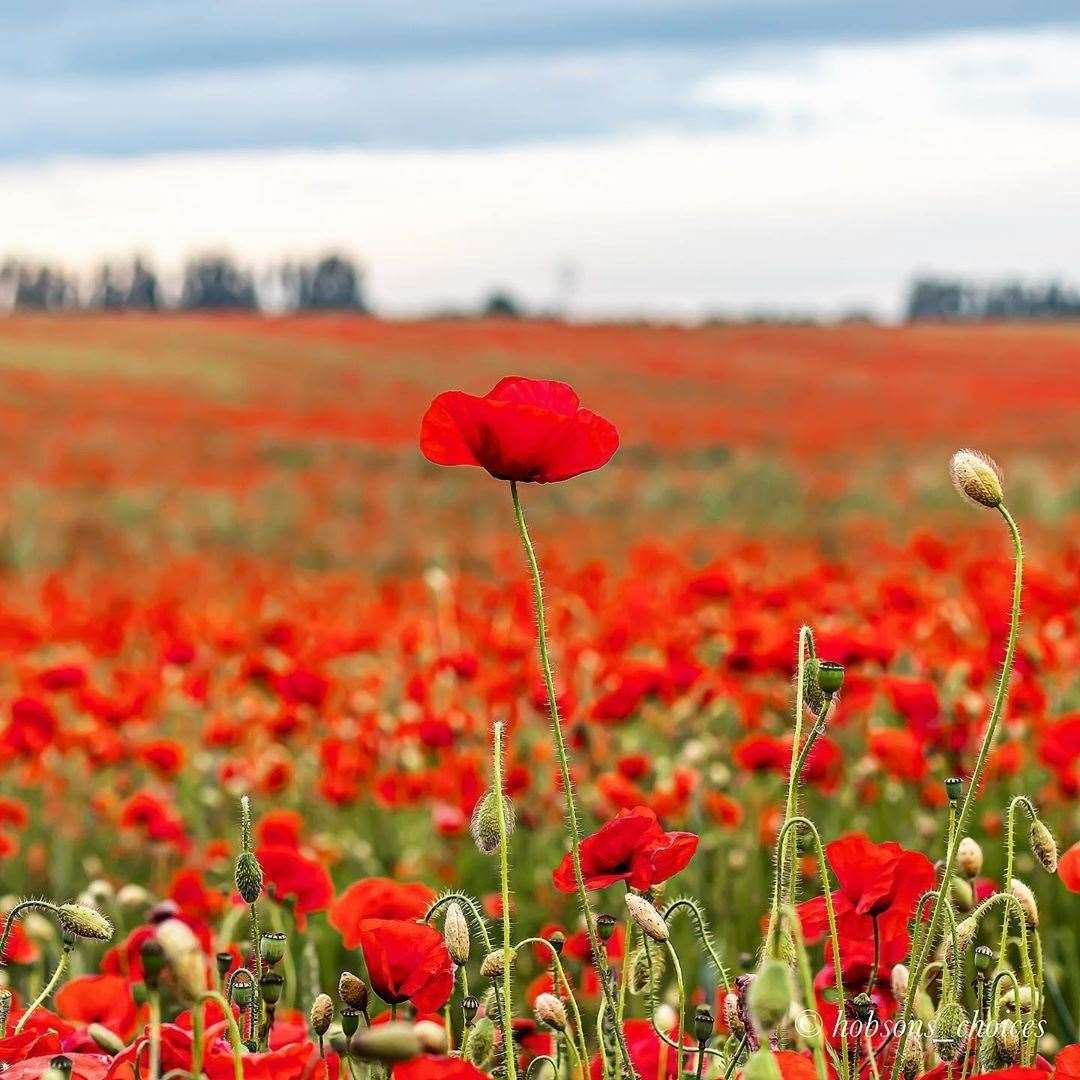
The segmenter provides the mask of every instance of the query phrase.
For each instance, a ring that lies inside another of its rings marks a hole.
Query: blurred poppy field
[[[76,947],[64,982],[17,1035],[14,1020],[44,988],[68,944],[41,914],[14,922],[0,978],[14,993],[0,1056],[11,1078],[37,1078],[62,1049],[79,1078],[138,1077],[149,1013],[145,943],[170,924],[186,928],[214,986],[243,963],[249,910],[236,888],[241,796],[250,796],[263,932],[285,935],[281,1005],[242,1075],[281,1080],[355,1068],[348,1054],[319,1058],[307,1013],[322,990],[375,1028],[400,1006],[449,1026],[450,1058],[417,1051],[392,1071],[404,1080],[472,1076],[463,1037],[461,967],[485,1011],[484,949],[442,966],[443,934],[420,921],[445,890],[474,896],[497,942],[503,912],[498,862],[477,847],[469,822],[492,783],[492,725],[505,730],[504,778],[515,821],[509,851],[515,940],[562,932],[561,961],[581,1007],[594,1016],[602,996],[567,854],[564,794],[536,643],[533,596],[508,487],[477,469],[438,468],[418,450],[421,416],[443,390],[484,394],[506,374],[564,381],[618,430],[619,449],[603,468],[559,483],[519,485],[543,574],[549,644],[595,913],[616,918],[605,949],[624,986],[641,937],[623,896],[696,897],[728,979],[706,964],[688,924],[673,924],[688,999],[669,1022],[680,1046],[696,1005],[713,1008],[720,1040],[737,1020],[723,1000],[758,965],[793,754],[792,704],[798,628],[812,625],[818,657],[843,665],[843,687],[801,773],[801,810],[818,828],[836,880],[845,983],[887,1017],[900,1007],[891,969],[907,957],[916,900],[934,886],[951,810],[946,778],[972,775],[1006,647],[1013,568],[1008,536],[994,515],[962,503],[948,480],[949,454],[966,445],[994,454],[1025,541],[1022,615],[1007,703],[966,831],[982,849],[957,917],[1001,889],[1011,799],[1028,795],[1062,852],[1050,874],[1022,838],[1012,868],[1038,903],[1046,1031],[1022,1065],[1047,1069],[1080,1020],[1080,387],[1080,330],[1066,326],[756,327],[575,326],[518,321],[393,323],[350,317],[14,316],[0,321],[0,887],[7,912],[23,897],[76,898],[109,916],[116,935]],[[152,1072],[233,1076],[223,1014],[195,1019],[167,940],[173,971],[154,1007],[166,1011]],[[522,1068],[560,1042],[558,1025],[533,1018],[538,997],[564,997],[542,941],[517,953],[513,1010]],[[800,842],[794,869],[821,1014],[836,1013],[818,862]],[[630,993],[623,1046],[641,1079],[677,1075],[679,1052],[657,1038],[649,996]],[[784,1080],[814,1076],[806,1046],[776,1051]],[[357,972],[372,999],[362,1009],[334,991],[342,971]],[[871,1052],[844,1079],[873,1076]],[[998,928],[984,927],[976,943],[997,947]],[[653,987],[672,1011],[671,981]],[[1080,1066],[1064,1052],[1057,1074]]]

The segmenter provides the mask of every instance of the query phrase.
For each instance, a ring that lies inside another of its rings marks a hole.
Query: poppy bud
[[[343,1005],[356,1010],[361,1013],[366,1012],[368,1000],[368,986],[354,974],[348,971],[344,971],[339,978],[338,993]]]
[[[1030,928],[1036,928],[1039,924],[1039,914],[1035,896],[1029,887],[1021,881],[1014,878],[1010,884],[1010,892],[1018,900],[1023,911],[1027,923]]]
[[[495,1029],[494,1024],[490,1018],[485,1016],[477,1021],[472,1027],[468,1044],[468,1057],[471,1063],[481,1069],[485,1068],[492,1058],[495,1044]]]
[[[276,966],[284,957],[287,946],[287,939],[285,933],[275,932],[262,934],[259,941],[259,953],[264,963],[271,968]]]
[[[278,972],[268,971],[261,976],[258,984],[261,998],[266,1005],[276,1005],[279,1001],[283,990],[284,978]]]
[[[333,1000],[326,993],[319,993],[314,1000],[310,1012],[310,1020],[312,1028],[317,1036],[322,1037],[328,1030],[333,1020],[334,1012]]]
[[[934,1042],[940,1057],[946,1062],[951,1062],[957,1059],[963,1048],[968,1032],[968,1019],[962,1006],[956,1002],[946,1002],[940,1006],[932,1028]]]
[[[963,795],[964,789],[964,783],[962,779],[957,777],[950,777],[945,779],[944,784],[947,797],[952,802],[956,802],[960,800]]]
[[[923,1072],[923,1056],[920,1041],[916,1032],[905,1042],[901,1059],[901,1070],[905,1080],[914,1080]]]
[[[842,664],[831,661],[819,661],[817,667],[817,683],[823,694],[830,697],[840,691],[844,682],[845,669]]]
[[[113,1055],[122,1052],[126,1045],[122,1039],[106,1026],[98,1023],[92,1023],[86,1028],[87,1033],[99,1047],[107,1053]]]
[[[480,973],[482,977],[490,979],[501,978],[504,968],[504,949],[494,949],[483,960],[480,967]],[[516,950],[510,948],[508,960],[512,968],[516,958]]]
[[[989,972],[993,964],[994,958],[992,950],[986,946],[978,946],[974,952],[974,965],[977,973],[984,976]]]
[[[961,449],[954,453],[950,461],[949,470],[952,481],[959,494],[974,504],[989,508],[997,508],[1003,502],[1002,473],[995,461],[984,453],[970,449]]]
[[[775,1080],[779,1073],[779,1068],[774,1059],[771,1048],[763,1046],[750,1055],[742,1071],[742,1080]]]
[[[58,907],[58,919],[62,928],[74,936],[93,940],[108,941],[113,937],[114,929],[111,921],[95,909],[86,905],[77,903],[65,903]]]
[[[961,962],[971,948],[978,930],[978,920],[973,916],[969,916],[956,924],[955,935],[946,933],[946,955],[950,961]],[[954,943],[956,952],[955,957],[953,953]]]
[[[492,855],[498,851],[501,843],[500,836],[498,807],[495,791],[488,790],[477,803],[472,814],[470,829],[475,843],[481,854]],[[508,838],[512,835],[515,825],[515,813],[512,801],[504,793],[502,797],[503,813],[506,834]]]
[[[902,1001],[906,998],[910,975],[909,970],[905,964],[898,963],[893,966],[890,975],[890,986],[892,994],[895,1000]]]
[[[975,878],[981,871],[983,863],[983,853],[980,845],[972,837],[963,837],[959,843],[956,854],[957,867],[966,878],[971,879]]]
[[[617,921],[614,916],[605,913],[596,917],[596,927],[599,935],[602,941],[608,942],[613,935],[617,925]]]
[[[666,942],[670,936],[667,924],[661,915],[654,906],[642,897],[628,892],[625,897],[626,906],[633,921],[647,936],[658,942]]]
[[[252,904],[256,902],[261,894],[263,885],[263,874],[261,866],[253,853],[246,851],[240,854],[235,867],[235,881],[237,890],[245,903]]]
[[[462,1009],[465,1026],[471,1025],[475,1019],[480,1007],[480,1002],[475,996],[469,995],[462,1000]]]
[[[561,954],[563,950],[566,941],[565,934],[559,930],[555,930],[548,935],[547,940],[557,954]]]
[[[350,1038],[359,1028],[360,1011],[352,1007],[345,1006],[341,1011],[341,1021],[342,1029],[347,1038]]]
[[[702,1003],[697,1006],[694,1017],[693,1028],[695,1037],[702,1046],[708,1043],[714,1034],[715,1021],[712,1011],[708,1004]]]
[[[409,1060],[422,1054],[424,1050],[423,1043],[413,1024],[392,1021],[375,1027],[368,1027],[358,1031],[350,1038],[349,1045],[350,1052],[358,1058],[389,1063]]]
[[[157,938],[146,938],[140,946],[140,958],[146,983],[149,988],[153,989],[157,987],[161,972],[166,960],[164,947]]]
[[[565,1008],[561,1000],[552,993],[540,993],[534,1001],[534,1011],[538,1021],[557,1031],[564,1031],[567,1025],[567,1016]]]
[[[1029,836],[1032,851],[1042,867],[1050,874],[1056,873],[1058,864],[1058,853],[1056,841],[1050,830],[1040,819],[1036,818],[1032,823]]]
[[[962,912],[970,912],[974,906],[974,893],[971,884],[962,878],[954,875],[950,883],[950,891],[952,900],[956,908]]]
[[[468,925],[464,914],[459,904],[454,900],[447,907],[443,930],[445,943],[452,959],[459,966],[466,964],[469,960],[471,940]]]
[[[1004,1066],[1015,1065],[1019,1058],[1019,1036],[1017,1028],[1013,1020],[1005,1016],[995,1025],[994,1036],[994,1049],[999,1062]]]
[[[436,1023],[430,1020],[419,1020],[414,1025],[414,1032],[419,1039],[423,1053],[439,1056],[445,1055],[449,1048],[445,1025]]]
[[[870,1019],[873,1013],[873,1002],[869,994],[861,992],[851,1000],[851,1010],[852,1014],[856,1019],[865,1023]]]
[[[665,966],[665,952],[661,950],[646,950],[644,944],[634,950],[630,960],[628,989],[635,995],[645,994],[651,986],[655,987],[662,977]]]
[[[233,957],[231,952],[218,952],[215,956],[215,961],[217,970],[220,977],[224,977],[227,973],[233,962]]]
[[[794,996],[790,969],[788,965],[778,960],[767,960],[761,967],[751,982],[747,995],[747,1004],[756,1028],[762,1034],[771,1034],[786,1016]]]

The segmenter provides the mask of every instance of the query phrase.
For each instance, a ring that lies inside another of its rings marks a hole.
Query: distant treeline
[[[58,267],[11,258],[0,264],[0,310],[43,311],[74,310],[131,311],[181,310],[366,311],[360,270],[350,258],[331,253],[311,263],[284,262],[257,274],[222,255],[201,256],[187,261],[179,281],[164,283],[155,270],[140,258],[104,264],[84,282]]]
[[[1015,280],[983,284],[953,278],[919,277],[912,284],[907,297],[906,316],[908,321],[944,320],[949,321],[1022,320],[1044,319],[1048,320],[1080,318],[1080,292],[1054,280],[1045,284],[1033,284]]]

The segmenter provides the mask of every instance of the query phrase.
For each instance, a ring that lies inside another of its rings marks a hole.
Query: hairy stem
[[[512,956],[509,879],[508,841],[503,772],[503,721],[497,721],[494,725],[493,781],[499,836],[500,888],[501,894],[503,946],[502,984],[503,1002],[500,1010],[503,1032],[507,1074],[510,1080],[516,1080],[516,1065],[513,1044],[511,980],[511,960]]]

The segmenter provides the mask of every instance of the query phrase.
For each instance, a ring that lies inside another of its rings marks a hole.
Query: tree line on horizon
[[[915,278],[908,291],[905,315],[908,322],[932,321],[1061,320],[1080,318],[1080,292],[1058,281],[1042,283],[1027,283],[1018,279],[989,283],[978,283],[959,278],[927,276]]]

